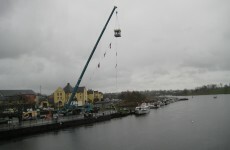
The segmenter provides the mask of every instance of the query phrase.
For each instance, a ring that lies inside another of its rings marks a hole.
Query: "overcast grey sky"
[[[92,59],[81,84],[83,86],[104,92],[113,92],[127,90],[149,90],[194,88],[206,84],[217,84],[221,83],[226,84],[230,84],[230,0],[163,0],[159,1],[155,0],[102,0],[98,1],[90,0],[35,0],[31,1],[27,0],[0,0],[0,89],[31,89],[38,93],[41,84],[42,89],[42,93],[50,94],[56,90],[58,86],[63,87],[69,82],[74,87],[97,39],[114,5],[118,5],[118,22],[115,13],[112,18]],[[113,36],[113,30],[119,25],[122,31],[122,38],[116,39]],[[117,57],[117,87],[116,84],[116,50],[118,54]],[[102,57],[107,50],[105,59]],[[109,49],[110,41],[113,47]],[[96,67],[100,61],[100,68]]]

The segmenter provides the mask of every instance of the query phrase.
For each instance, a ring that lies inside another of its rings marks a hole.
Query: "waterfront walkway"
[[[17,118],[13,118],[12,120],[8,121],[8,124],[0,124],[0,131],[3,131],[17,129],[29,127],[45,125],[57,123],[62,123],[75,120],[79,120],[84,119],[84,114],[80,114],[78,115],[60,116],[58,118],[42,119],[31,120],[23,121],[22,122],[20,125],[19,122]],[[108,110],[110,111],[101,111],[97,113],[93,113],[93,116],[94,118],[106,115],[110,115],[116,113],[116,111],[112,110]]]

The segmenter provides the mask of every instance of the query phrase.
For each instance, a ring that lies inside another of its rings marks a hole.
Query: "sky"
[[[159,1],[155,0],[102,0],[98,1],[88,0],[32,0],[34,1],[22,0],[18,1],[12,0],[0,0],[0,90],[8,90],[31,89],[38,93],[49,94],[53,93],[58,87],[64,87],[68,82],[74,87],[88,58],[115,4],[118,7],[113,15],[91,60],[80,85],[90,89],[98,90],[104,92],[117,92],[129,90],[163,90],[190,89],[204,85],[211,84],[230,84],[230,1],[226,0],[163,0]],[[121,28],[121,38],[114,38],[113,33],[116,28]]]

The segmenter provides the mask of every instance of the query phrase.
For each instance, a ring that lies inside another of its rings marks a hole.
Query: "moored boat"
[[[149,105],[150,109],[156,109],[160,108],[160,104],[157,102],[153,102],[155,103],[150,103]]]
[[[146,103],[142,103],[141,105],[136,107],[135,110],[135,114],[138,115],[146,114],[150,112],[150,108]]]
[[[179,100],[181,101],[188,100],[190,99],[186,98],[180,98]]]
[[[155,107],[154,103],[151,103],[147,105],[151,108],[149,109],[153,109]]]

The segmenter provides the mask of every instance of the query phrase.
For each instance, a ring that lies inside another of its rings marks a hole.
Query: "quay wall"
[[[109,120],[113,118],[117,118],[126,116],[129,114],[125,114],[116,113],[112,114],[106,115],[90,118],[85,118],[74,120],[62,121],[64,122],[56,121],[55,123],[55,121],[49,124],[45,124],[41,125],[27,127],[15,128],[7,130],[4,130],[0,131],[0,140],[2,140],[2,141],[11,139],[19,137],[25,136],[42,133],[52,131],[58,130],[70,127],[78,126],[96,123],[96,122],[100,122]]]

